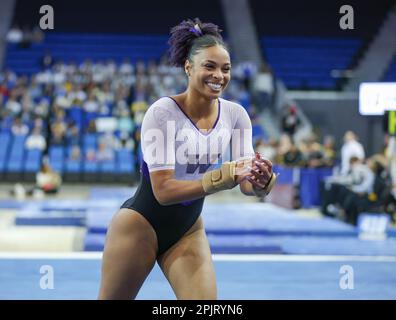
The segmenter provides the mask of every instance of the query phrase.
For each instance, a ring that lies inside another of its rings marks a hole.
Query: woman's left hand
[[[253,188],[261,190],[265,189],[269,182],[273,173],[272,168],[272,164],[269,160],[263,159],[262,159],[260,154],[257,151],[256,154],[255,158],[253,162],[253,167],[250,171],[251,175],[245,178],[253,185]]]

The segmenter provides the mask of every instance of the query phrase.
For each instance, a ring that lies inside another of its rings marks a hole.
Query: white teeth
[[[209,83],[208,81],[207,85],[213,89],[216,90],[220,90],[221,88],[221,84],[217,84]]]

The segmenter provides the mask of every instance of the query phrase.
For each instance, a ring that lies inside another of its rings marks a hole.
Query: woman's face
[[[219,97],[226,87],[230,80],[231,76],[231,66],[229,53],[225,48],[219,45],[216,45],[197,52],[193,57],[193,62],[191,65],[190,61],[187,61],[185,67],[187,73],[189,77],[189,87],[200,92],[204,96],[210,99],[215,99]]]

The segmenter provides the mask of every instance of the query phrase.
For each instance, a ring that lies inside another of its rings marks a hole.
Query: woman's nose
[[[223,75],[221,71],[222,70],[217,70],[213,73],[213,77],[216,79],[223,79]]]

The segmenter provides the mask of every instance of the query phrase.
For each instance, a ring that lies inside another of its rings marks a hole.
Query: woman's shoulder
[[[159,98],[150,105],[149,109],[152,108],[164,108],[168,107],[173,106],[175,102],[174,101],[172,97],[168,96],[164,96]]]
[[[222,109],[225,110],[229,111],[231,113],[236,113],[238,114],[242,112],[245,112],[245,108],[241,105],[238,103],[234,101],[228,100],[221,98],[219,98],[220,104]]]
[[[172,98],[165,96],[167,97],[162,97],[157,100],[153,103],[151,104],[146,113],[145,118],[149,118],[154,119],[158,124],[162,124],[167,120],[173,119],[178,115],[175,111],[175,103],[172,99]]]
[[[175,103],[172,98],[168,96],[164,96],[164,97],[159,98],[150,105],[147,111],[150,113],[156,113],[160,112],[165,111],[168,113],[173,111]]]

